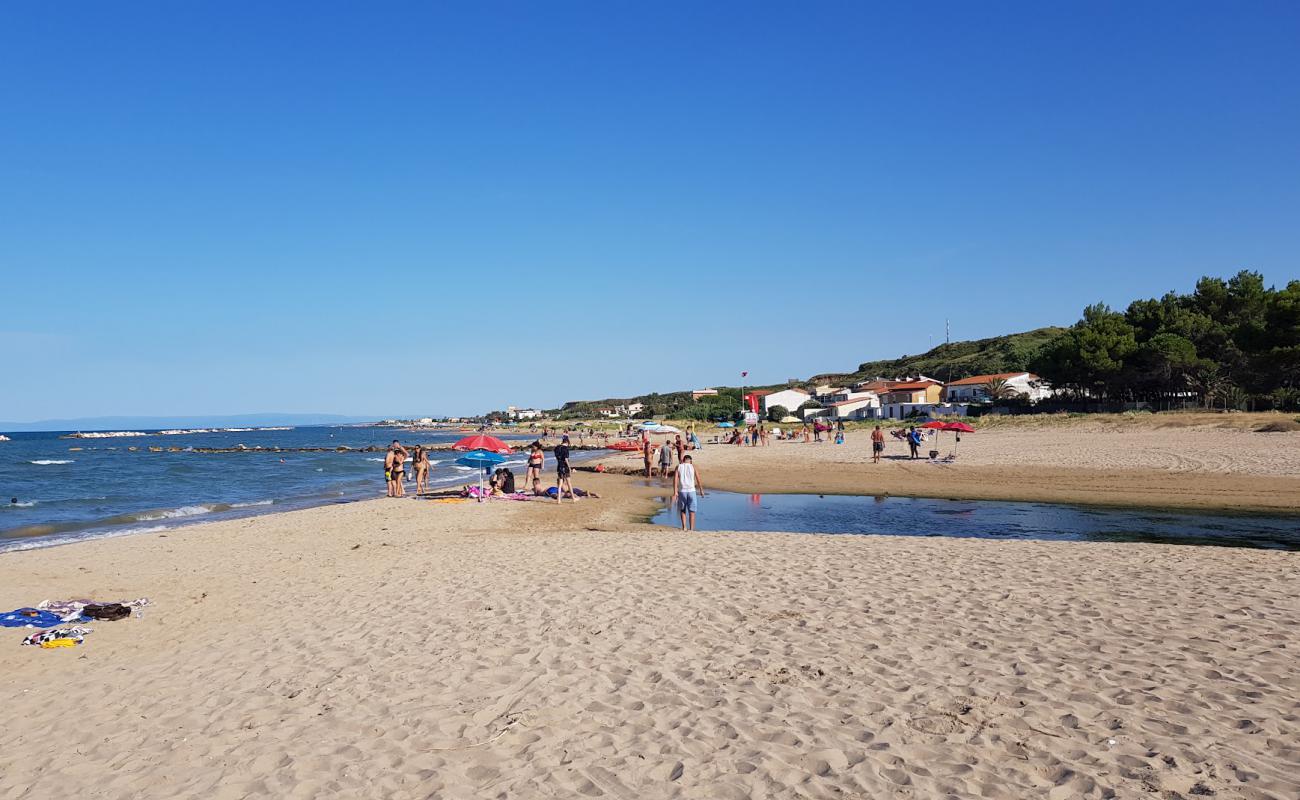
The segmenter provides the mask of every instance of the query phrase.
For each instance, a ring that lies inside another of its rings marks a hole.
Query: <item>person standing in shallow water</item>
[[[698,505],[698,497],[705,494],[698,474],[693,464],[692,456],[688,454],[678,466],[674,479],[674,491],[673,500],[678,509],[683,530],[695,530],[695,522]]]

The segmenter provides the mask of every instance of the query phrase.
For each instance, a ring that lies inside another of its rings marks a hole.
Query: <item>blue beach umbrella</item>
[[[735,428],[735,423],[727,421],[729,422],[724,422],[718,423],[717,428]]]
[[[484,450],[475,450],[466,453],[455,460],[456,464],[468,467],[478,468],[480,472],[480,501],[482,496],[483,482],[483,471],[491,469],[507,460],[505,456]]]

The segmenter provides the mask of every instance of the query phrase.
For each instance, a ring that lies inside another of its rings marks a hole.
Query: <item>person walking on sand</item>
[[[681,521],[682,529],[694,531],[699,497],[705,494],[700,477],[693,464],[692,458],[688,453],[682,463],[678,466],[674,480],[674,491],[673,500],[678,509]]]
[[[884,448],[884,435],[880,425],[877,423],[871,435],[873,463],[879,464]]]
[[[680,464],[685,450],[685,445],[680,434],[675,437],[673,445],[674,450],[676,455],[677,463]]]
[[[540,480],[542,470],[544,463],[544,452],[539,441],[535,441],[531,447],[527,465],[525,480],[525,485],[530,485],[534,481]]]
[[[909,428],[907,437],[910,453],[910,458],[915,459],[919,458],[919,447],[921,443],[921,434],[915,426]]]
[[[672,449],[669,442],[665,441],[659,449],[659,457],[658,459],[661,477],[667,478],[672,464]]]
[[[561,503],[566,490],[575,503],[579,499],[574,494],[571,479],[571,467],[569,462],[570,454],[569,437],[566,435],[561,438],[561,442],[553,449],[553,455],[556,461],[557,475],[557,503]]]

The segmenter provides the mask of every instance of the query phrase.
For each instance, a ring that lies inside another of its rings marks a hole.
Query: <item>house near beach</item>
[[[888,419],[901,419],[920,414],[929,414],[935,405],[940,402],[943,390],[943,383],[923,376],[912,380],[878,381],[883,384],[877,391],[880,399],[880,417]]]
[[[859,396],[832,403],[830,407],[830,417],[840,420],[857,420],[879,418],[881,405],[880,399],[873,391],[865,393],[853,393]]]
[[[1003,373],[973,376],[950,382],[944,387],[944,399],[949,402],[986,402],[995,399],[989,396],[988,385],[993,381],[998,380],[1004,382],[1009,394],[1023,395],[1031,401],[1036,401],[1051,397],[1054,393],[1049,384],[1034,373],[1026,372]]]
[[[697,401],[704,397],[712,397],[718,395],[718,390],[713,388],[705,388],[707,389],[694,390],[691,392],[692,400]]]

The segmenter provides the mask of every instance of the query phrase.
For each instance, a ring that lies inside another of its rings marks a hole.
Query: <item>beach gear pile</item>
[[[66,627],[57,627],[74,623],[85,623],[93,621],[117,621],[133,616],[142,616],[142,608],[150,604],[148,597],[128,601],[100,603],[85,599],[53,600],[42,601],[35,607],[24,607],[0,614],[0,627],[15,628],[41,629],[25,637],[20,644],[24,646],[35,646],[47,649],[74,647],[84,642],[85,635],[92,633],[93,629],[76,624]]]

